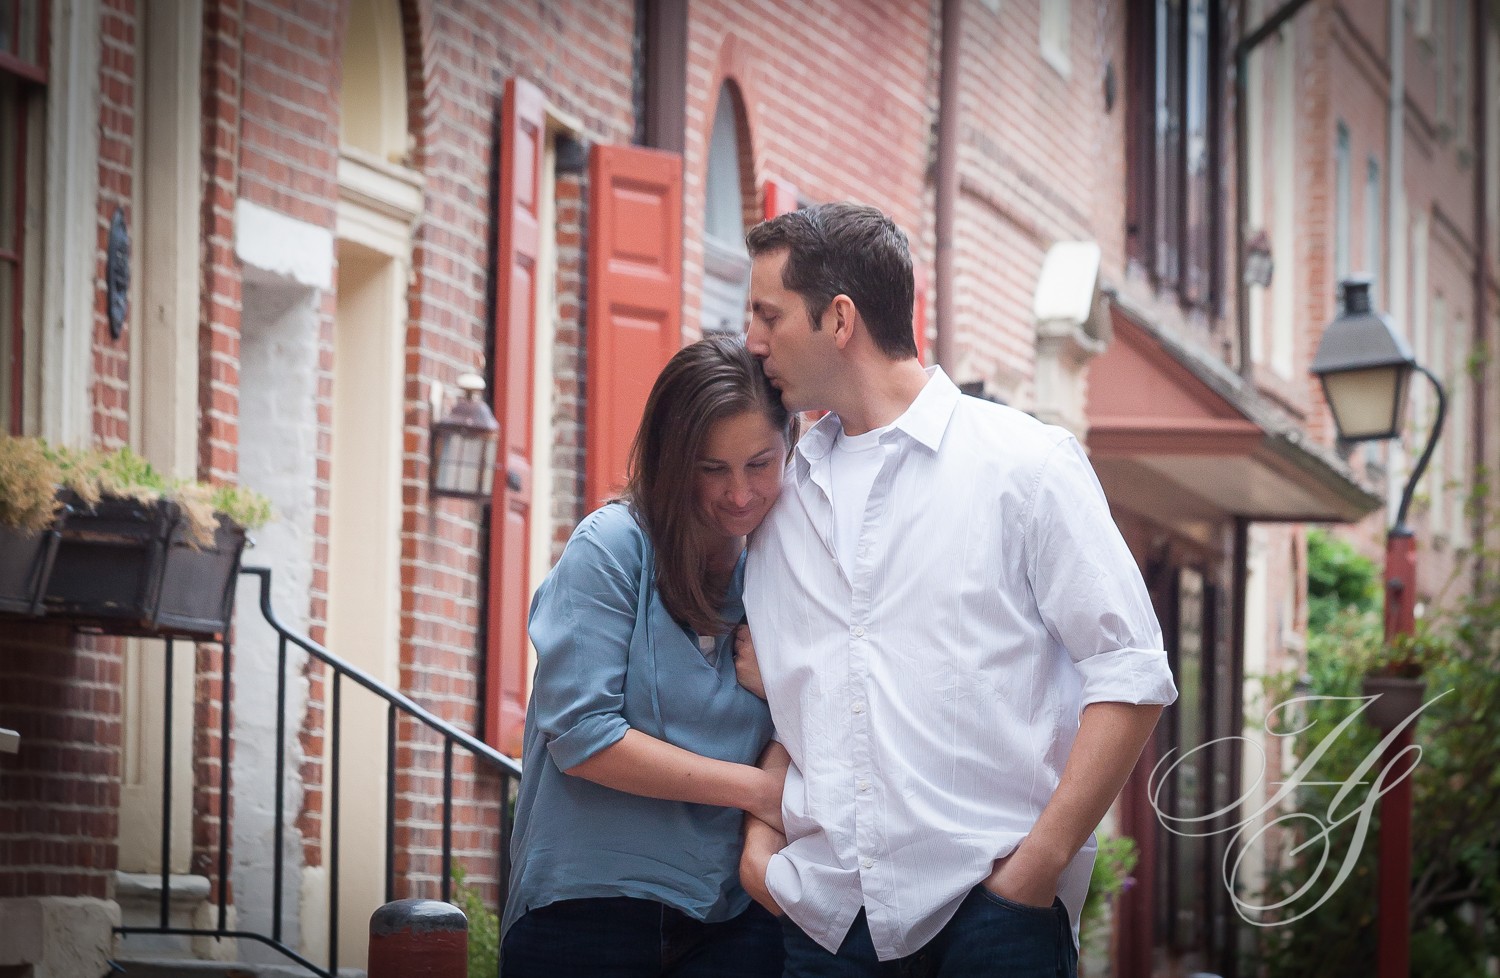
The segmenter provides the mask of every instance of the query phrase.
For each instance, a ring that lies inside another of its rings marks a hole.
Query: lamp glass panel
[[[493,434],[485,438],[482,466],[479,475],[479,492],[486,497],[492,494],[498,439]]]
[[[438,430],[433,432],[434,448],[434,461],[435,475],[433,481],[433,490],[442,493],[457,491],[461,488],[459,475],[456,440],[452,431]]]
[[[1341,436],[1350,441],[1390,438],[1396,434],[1401,404],[1399,395],[1404,393],[1403,374],[1407,372],[1395,366],[1327,374],[1323,376],[1325,391]]]

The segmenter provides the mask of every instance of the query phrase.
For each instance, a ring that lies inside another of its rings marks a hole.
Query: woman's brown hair
[[[790,443],[792,420],[755,359],[738,336],[713,335],[688,345],[674,355],[657,378],[650,392],[631,451],[624,499],[630,503],[655,548],[656,585],[666,611],[702,634],[720,634],[734,623],[722,621],[719,610],[724,594],[708,582],[707,528],[699,514],[693,489],[697,466],[705,441],[716,422],[750,411],[759,411]]]

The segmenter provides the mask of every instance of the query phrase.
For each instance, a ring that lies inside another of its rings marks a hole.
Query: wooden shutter
[[[540,90],[519,78],[508,81],[503,97],[499,152],[499,180],[495,203],[497,234],[495,274],[493,391],[501,428],[500,458],[503,469],[495,478],[490,521],[486,672],[486,740],[508,754],[519,755],[526,711],[528,660],[527,618],[531,497],[533,339],[536,327],[540,186],[545,104]]]
[[[797,188],[785,180],[775,177],[768,177],[763,184],[764,219],[768,220],[778,215],[798,209],[798,193]]]
[[[590,164],[587,354],[586,459],[585,490],[589,509],[597,506],[624,486],[629,452],[651,386],[664,365],[681,345],[682,267],[682,162],[676,154],[634,147],[595,145]]]
[[[1183,55],[1184,0],[1157,0],[1155,50],[1155,182],[1154,205],[1155,257],[1154,270],[1160,284],[1174,288],[1179,284],[1182,235],[1184,156],[1184,107],[1185,67]]]
[[[1183,106],[1184,213],[1182,247],[1182,297],[1188,305],[1205,305],[1208,299],[1210,254],[1210,193],[1212,152],[1210,141],[1210,16],[1208,0],[1188,0],[1184,51],[1185,87]]]

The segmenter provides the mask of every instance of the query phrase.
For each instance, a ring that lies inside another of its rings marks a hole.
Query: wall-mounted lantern
[[[480,396],[486,387],[483,378],[476,374],[468,373],[460,376],[455,383],[465,394],[442,419],[433,423],[431,429],[430,492],[432,496],[487,501],[491,498],[500,427],[490,408]],[[440,385],[434,384],[434,418],[442,398]]]
[[[1244,261],[1244,282],[1248,285],[1256,285],[1264,288],[1269,286],[1273,278],[1274,262],[1270,238],[1264,230],[1260,230],[1246,242]]]

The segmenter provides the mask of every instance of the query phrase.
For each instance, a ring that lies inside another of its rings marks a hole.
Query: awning
[[[1382,506],[1382,499],[1357,481],[1352,471],[1333,451],[1312,441],[1296,424],[1266,402],[1228,367],[1154,331],[1116,302],[1112,303],[1113,343],[1088,366],[1087,414],[1090,457],[1113,503],[1169,524],[1221,521],[1229,516],[1268,521],[1353,522]]]

